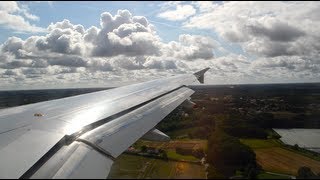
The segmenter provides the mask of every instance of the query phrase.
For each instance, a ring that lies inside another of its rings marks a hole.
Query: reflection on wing
[[[0,159],[2,163],[0,170],[1,178],[106,178],[114,158],[118,156],[137,140],[149,131],[166,116],[194,92],[184,85],[195,83],[201,74],[196,76],[192,75],[183,75],[136,84],[113,89],[33,104],[6,109],[0,111]]]

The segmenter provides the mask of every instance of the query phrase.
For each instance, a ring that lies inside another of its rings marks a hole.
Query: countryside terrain
[[[221,85],[191,86],[195,91],[191,98],[199,106],[195,109],[190,109],[180,106],[158,124],[157,128],[171,137],[171,142],[155,142],[140,140],[119,157],[114,164],[108,178],[164,178],[168,179],[181,178],[217,179],[226,178],[288,179],[293,178],[317,178],[320,174],[320,155],[297,146],[284,145],[279,139],[279,135],[272,130],[272,128],[320,128],[320,83],[311,83],[309,84],[275,84],[253,85]],[[5,108],[71,96],[106,89],[104,88],[86,89],[37,90],[17,91],[0,91],[0,108]]]
[[[199,86],[191,87],[196,91],[192,96],[192,100],[199,106],[195,109],[190,109],[180,106],[157,125],[157,128],[170,136],[172,141],[163,143],[140,140],[131,147],[139,151],[142,147],[146,148],[159,149],[166,154],[160,157],[128,154],[121,155],[115,163],[108,178],[197,178],[206,179],[235,178],[280,179],[303,178],[314,178],[320,175],[320,155],[300,148],[283,144],[279,139],[279,135],[272,130],[272,128],[320,128],[320,84],[284,84],[282,85],[242,85],[220,86]]]

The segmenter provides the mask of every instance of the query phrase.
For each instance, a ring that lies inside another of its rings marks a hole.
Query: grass
[[[193,147],[197,146],[204,149],[205,151],[207,148],[207,140],[188,139],[187,139],[179,140],[172,140],[168,142],[160,142],[152,141],[138,140],[133,146],[138,149],[142,146],[145,145],[150,147],[159,148],[166,150],[171,150],[177,148],[175,147],[187,148],[185,149],[191,148],[195,148]]]
[[[168,158],[173,160],[177,160],[190,161],[196,162],[200,160],[195,157],[190,155],[187,156],[176,153],[174,150],[168,150],[167,153]]]
[[[170,161],[166,161],[158,159],[149,158],[138,156],[123,154],[116,159],[113,165],[109,174],[108,178],[115,179],[146,179],[153,178],[162,179],[185,178],[205,179],[205,167],[197,164],[182,162]]]
[[[263,172],[263,173],[258,174],[257,179],[291,179],[287,176],[284,176],[271,174]]]
[[[283,118],[287,118],[290,119],[296,116],[298,114],[296,113],[295,113],[287,111],[278,111],[274,112],[271,112],[274,116],[275,119]]]
[[[138,178],[140,175],[139,169],[143,169],[143,164],[147,163],[147,159],[139,156],[134,156],[123,154],[116,159],[116,160],[111,168],[108,178],[134,178],[132,177]]]
[[[253,149],[266,148],[276,147],[280,147],[282,145],[275,139],[265,139],[267,140],[261,139],[240,139],[240,142],[248,146]]]
[[[187,135],[198,127],[194,127],[190,128],[186,128],[172,131],[170,131],[165,133],[173,139],[182,139],[189,138],[189,135]]]

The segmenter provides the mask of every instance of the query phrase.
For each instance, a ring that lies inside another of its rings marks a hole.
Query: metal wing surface
[[[167,115],[195,92],[185,86],[193,84],[205,73],[201,71],[194,74],[187,74],[130,85],[112,89],[54,100],[0,110],[0,178],[106,178],[114,160],[118,156],[137,140],[150,131]]]

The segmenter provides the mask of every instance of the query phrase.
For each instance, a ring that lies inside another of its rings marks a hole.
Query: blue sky
[[[191,73],[205,67],[211,67],[206,80],[206,84],[276,83],[299,82],[317,82],[320,77],[320,49],[318,44],[320,40],[320,4],[316,2],[228,2],[194,1],[190,2],[182,1],[126,1],[104,1],[34,2],[0,2],[0,77],[1,89],[25,89],[46,87],[51,88],[110,86],[124,85],[182,73]]]

